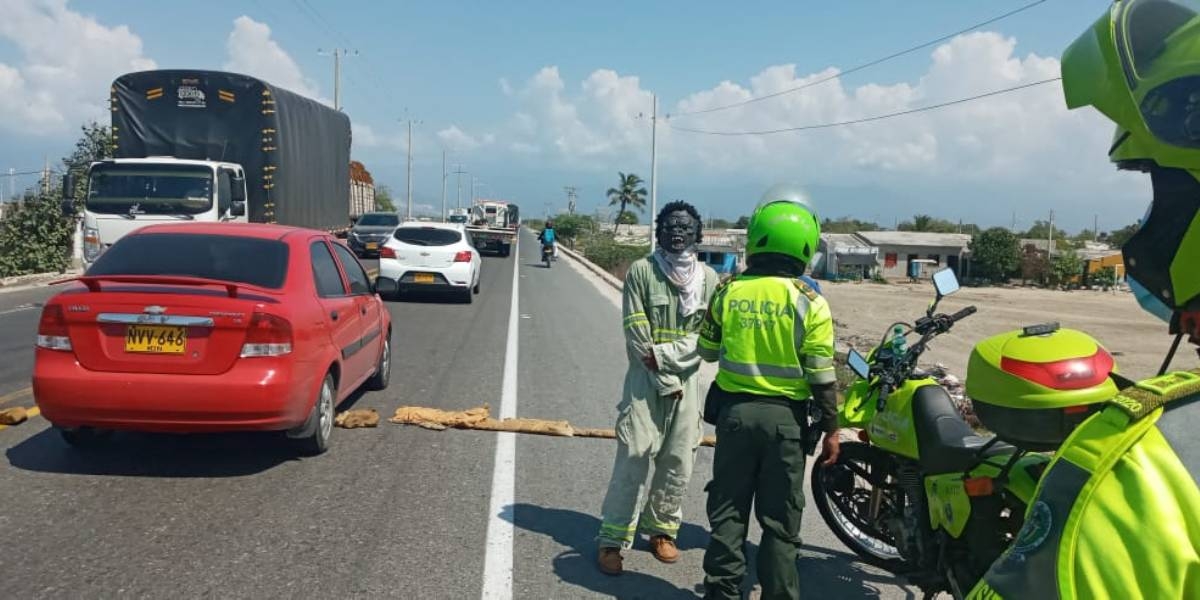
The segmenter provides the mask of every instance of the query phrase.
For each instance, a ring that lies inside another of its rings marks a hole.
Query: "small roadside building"
[[[950,267],[962,278],[964,261],[969,254],[969,244],[973,236],[969,234],[899,231],[872,231],[853,234],[876,249],[881,265],[881,276],[890,279],[912,278],[925,279],[941,268]]]
[[[822,233],[819,245],[820,256],[811,267],[811,274],[820,279],[832,280],[849,279],[853,280],[870,279],[875,275],[879,267],[879,249],[855,234]]]

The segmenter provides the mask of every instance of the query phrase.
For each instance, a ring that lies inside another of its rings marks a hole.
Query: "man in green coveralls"
[[[639,529],[650,534],[651,551],[658,560],[670,563],[679,559],[675,542],[682,519],[681,503],[689,483],[702,432],[698,376],[700,361],[696,348],[699,328],[706,311],[708,300],[719,281],[716,272],[697,258],[696,245],[702,240],[702,223],[696,208],[680,200],[664,206],[657,218],[655,235],[659,246],[654,253],[631,264],[624,283],[623,298],[624,332],[629,363],[616,425],[617,449],[612,475],[602,507],[598,561],[601,572],[617,576],[623,571],[621,550],[630,548]],[[654,473],[643,508],[641,498],[652,462]]]

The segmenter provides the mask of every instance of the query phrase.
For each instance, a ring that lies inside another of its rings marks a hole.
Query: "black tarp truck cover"
[[[237,163],[243,167],[247,180],[247,220],[327,230],[337,230],[349,227],[349,194],[351,131],[349,118],[340,111],[254,78],[232,73],[198,70],[157,70],[125,74],[114,81],[111,100],[115,158],[143,158],[158,156]]]

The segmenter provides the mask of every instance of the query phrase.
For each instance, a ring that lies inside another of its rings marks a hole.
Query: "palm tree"
[[[643,212],[646,203],[645,196],[647,192],[645,188],[641,187],[643,180],[635,174],[631,173],[627,175],[619,172],[620,188],[610,188],[607,192],[611,206],[619,204],[620,208],[614,220],[614,235],[618,227],[622,216],[629,205]]]
[[[933,218],[931,216],[923,214],[914,215],[913,222],[913,231],[919,232],[930,231],[933,222]]]

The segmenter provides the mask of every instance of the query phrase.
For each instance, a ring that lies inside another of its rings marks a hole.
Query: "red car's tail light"
[[[395,250],[387,246],[383,246],[380,250],[380,258],[384,258],[395,259],[397,255],[396,254]]]
[[[62,307],[56,304],[52,304],[44,307],[40,318],[37,335],[37,346],[45,349],[65,351],[73,350],[68,334],[68,330]]]
[[[454,262],[470,262],[472,258],[472,253],[469,251],[459,251],[455,256]]]
[[[291,324],[285,319],[274,315],[255,311],[251,320],[242,349],[241,357],[281,356],[291,352],[293,345],[293,332]]]
[[[1112,355],[1100,348],[1093,356],[1044,363],[1026,362],[1006,357],[1002,359],[1002,370],[1052,389],[1061,390],[1083,389],[1101,384],[1109,375],[1114,365]]]

